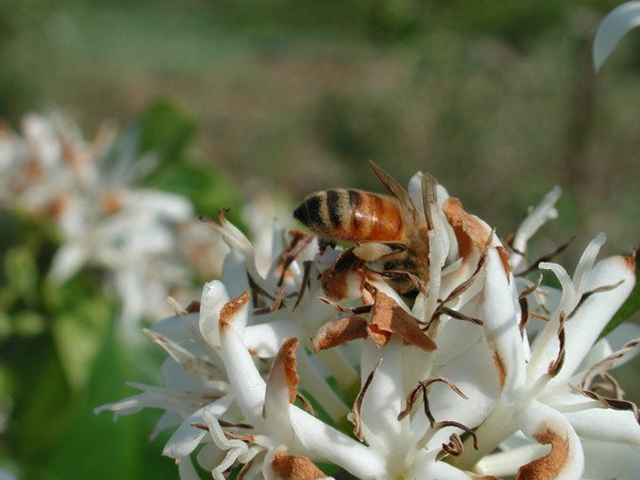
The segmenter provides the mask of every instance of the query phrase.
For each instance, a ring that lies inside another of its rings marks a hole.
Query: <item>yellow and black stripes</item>
[[[404,220],[399,204],[394,198],[354,189],[331,189],[310,194],[294,212],[294,217],[324,238],[335,240],[358,242],[395,242],[402,241],[405,237]]]

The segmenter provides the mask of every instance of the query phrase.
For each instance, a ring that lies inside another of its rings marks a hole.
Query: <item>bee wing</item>
[[[369,162],[374,172],[389,191],[400,202],[401,206],[409,212],[415,222],[417,217],[415,206],[406,189],[400,185],[397,181],[378,165],[374,162],[370,160]]]
[[[427,226],[430,231],[435,228],[434,221],[437,221],[437,217],[434,213],[437,208],[437,194],[436,187],[438,183],[436,179],[429,174],[422,174],[422,184],[423,206]]]

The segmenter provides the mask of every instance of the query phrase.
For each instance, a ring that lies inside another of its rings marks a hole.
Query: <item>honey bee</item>
[[[366,261],[383,261],[384,267],[383,272],[394,278],[393,283],[397,290],[404,295],[411,296],[416,294],[415,282],[410,279],[408,273],[426,281],[428,277],[429,267],[429,250],[428,231],[433,228],[429,207],[435,203],[435,179],[424,174],[422,186],[425,217],[422,221],[407,191],[394,179],[375,163],[370,162],[372,169],[392,195],[385,195],[354,189],[337,188],[316,192],[307,196],[293,213],[294,217],[318,235],[319,239],[326,244],[334,244],[338,242],[347,242],[356,244],[353,251],[356,257]]]

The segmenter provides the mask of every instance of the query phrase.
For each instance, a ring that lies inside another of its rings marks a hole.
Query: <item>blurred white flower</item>
[[[352,250],[320,246],[315,238],[298,231],[275,230],[267,269],[258,268],[256,251],[249,240],[221,214],[218,222],[210,222],[229,247],[220,279],[205,285],[200,302],[185,309],[175,304],[177,316],[155,324],[148,335],[171,355],[163,367],[164,387],[137,386],[143,393],[104,408],[122,414],[149,407],[165,410],[155,431],[178,425],[163,452],[177,461],[182,480],[198,478],[191,456],[218,480],[233,470],[239,478],[312,479],[328,477],[340,468],[361,479],[407,479],[470,480],[495,475],[518,475],[518,479],[603,479],[591,464],[599,466],[597,446],[619,444],[616,478],[625,479],[638,463],[633,457],[640,431],[632,404],[623,400],[619,389],[609,396],[600,387],[600,378],[612,379],[606,371],[636,354],[639,342],[631,342],[615,353],[619,340],[598,340],[599,334],[634,286],[635,274],[628,257],[613,257],[593,264],[604,238],[600,235],[586,250],[572,279],[557,264],[537,262],[528,267],[525,255],[529,238],[549,219],[554,218],[559,189],[550,193],[522,224],[509,244],[503,246],[487,224],[467,212],[443,188],[417,173],[407,189],[421,223],[429,219],[429,278],[408,277],[419,292],[412,300],[397,293],[387,281],[392,272],[376,270],[382,265],[360,260]],[[522,275],[539,268],[553,271],[561,282],[562,292],[530,281]],[[547,320],[544,329],[527,329],[539,319]]]
[[[3,188],[0,194],[0,205],[6,208],[17,208],[54,221],[61,238],[61,245],[55,254],[49,275],[52,281],[62,284],[86,266],[95,266],[108,272],[108,284],[121,303],[121,319],[124,324],[131,324],[143,317],[153,320],[164,318],[172,313],[165,300],[168,295],[187,297],[190,293],[194,264],[204,269],[204,263],[212,261],[210,273],[218,275],[226,248],[209,231],[206,245],[202,239],[204,226],[194,218],[192,202],[179,195],[135,186],[136,178],[154,162],[151,157],[135,159],[135,152],[115,148],[116,129],[104,123],[92,142],[85,142],[77,126],[60,114],[56,113],[49,116],[29,115],[24,118],[21,136],[3,126],[0,130],[0,176]]]

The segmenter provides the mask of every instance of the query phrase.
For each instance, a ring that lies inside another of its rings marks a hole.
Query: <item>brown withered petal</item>
[[[521,467],[518,472],[516,480],[554,480],[562,470],[567,463],[570,452],[569,443],[568,439],[549,429],[545,429],[534,437],[541,445],[551,444],[552,448],[551,452],[545,456],[537,459]]]
[[[367,338],[367,320],[361,317],[355,316],[351,316],[328,322],[322,326],[312,338],[312,347],[316,353],[339,345],[347,341],[363,338]]]
[[[464,210],[460,201],[456,198],[450,197],[444,203],[442,208],[447,219],[453,228],[458,244],[458,248],[461,256],[465,259],[475,249],[482,250],[486,244],[490,232],[487,229],[475,216],[468,213]]]
[[[405,344],[412,345],[428,351],[432,351],[436,349],[436,344],[421,330],[419,322],[398,305],[396,301],[380,291],[376,291],[374,295],[374,306],[372,310],[370,321],[367,328],[370,337],[374,340],[377,345],[381,347],[387,344],[392,333],[401,337]]]
[[[297,358],[296,353],[299,343],[297,338],[289,338],[283,342],[275,360],[272,368],[280,368],[281,365],[284,369],[289,393],[289,399],[290,403],[295,403],[298,393],[299,378],[297,372]]]
[[[295,455],[289,455],[284,452],[276,452],[271,462],[271,466],[275,474],[280,478],[284,480],[314,480],[324,478],[328,476],[323,472],[309,459],[303,456]]]
[[[220,312],[219,323],[220,327],[224,330],[232,321],[235,314],[249,302],[250,298],[249,292],[247,290],[237,298],[231,300],[223,306]]]

